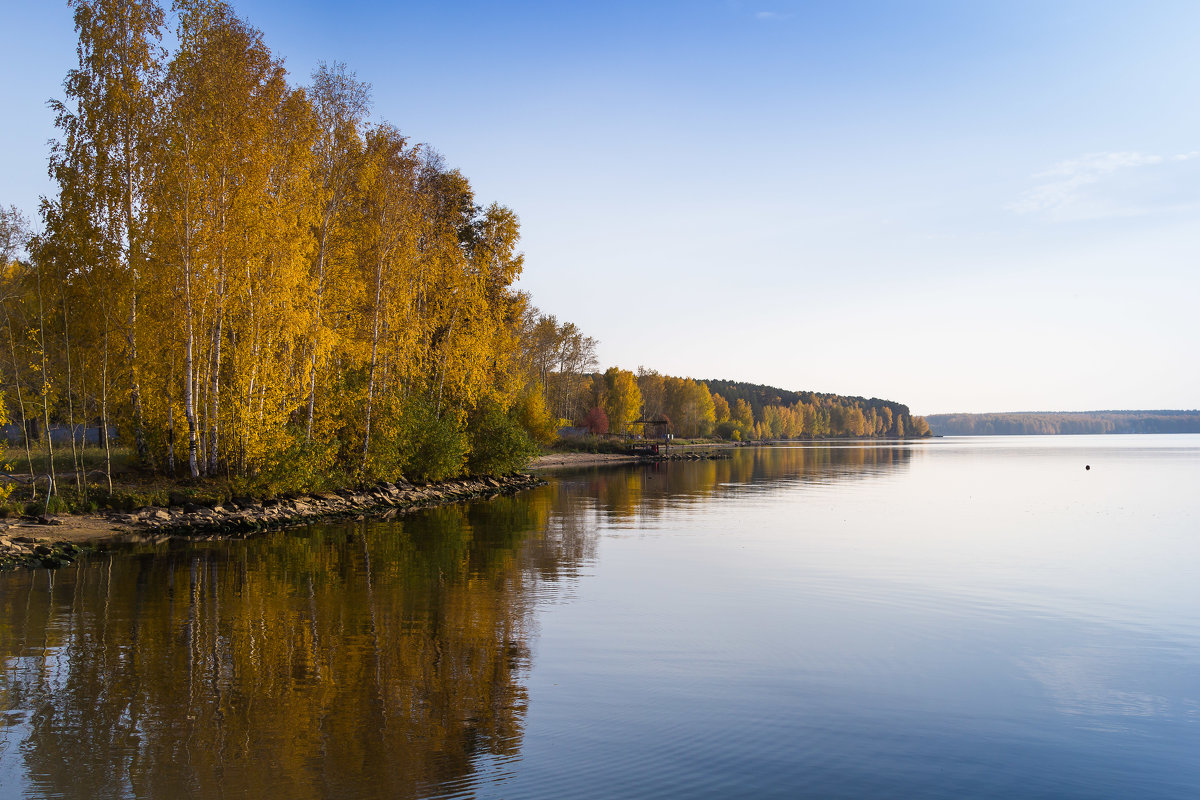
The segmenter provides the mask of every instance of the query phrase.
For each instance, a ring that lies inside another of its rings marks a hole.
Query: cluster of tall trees
[[[902,435],[918,432],[903,406],[825,395],[768,402],[649,370],[597,372],[596,341],[571,324],[541,313],[513,286],[522,269],[517,215],[503,205],[478,203],[468,179],[426,145],[413,143],[394,126],[370,121],[370,89],[342,64],[319,66],[306,86],[295,86],[258,31],[220,0],[175,0],[170,16],[156,0],[70,0],[78,35],[78,64],[66,77],[48,169],[58,190],[41,205],[42,233],[29,240],[27,223],[12,209],[2,214],[0,295],[7,415],[26,429],[26,447],[52,448],[48,435],[30,443],[31,424],[95,425],[106,434],[114,426],[144,468],[179,477],[221,476],[308,488],[331,479],[442,478],[464,471],[499,472],[518,467],[562,425],[576,423],[621,433],[637,419],[663,419],[675,435],[757,438],[834,435]],[[83,489],[83,459],[71,436],[75,479]]]
[[[494,457],[528,454],[528,439],[517,424],[522,414],[548,426],[531,395],[546,394],[567,413],[570,392],[550,376],[589,365],[595,343],[559,325],[535,373],[519,346],[532,317],[527,298],[512,287],[522,268],[518,217],[506,206],[479,204],[467,179],[427,146],[410,142],[395,126],[369,123],[369,88],[342,65],[321,65],[306,86],[295,86],[258,31],[218,0],[176,0],[171,21],[155,0],[71,0],[78,34],[78,65],[65,79],[65,100],[55,103],[60,135],[49,162],[58,193],[42,203],[43,231],[29,246],[29,261],[16,263],[6,251],[3,296],[14,382],[28,395],[10,402],[23,413],[44,398],[45,415],[73,425],[84,419],[117,426],[145,466],[181,476],[345,473],[362,479],[403,473],[419,478],[504,468]],[[174,51],[162,49],[169,21]]]
[[[661,375],[657,371],[640,368],[637,374],[614,367],[593,377],[586,389],[591,409],[580,422],[593,432],[640,433],[647,422],[665,423],[668,432],[684,437],[717,437],[739,441],[853,436],[858,437],[898,437],[931,435],[925,419],[911,415],[907,407],[890,401],[807,392],[791,392],[761,385],[723,381],[704,381]]]
[[[531,307],[524,316],[520,329],[521,360],[532,372],[531,386],[536,387],[546,417],[554,421],[555,426],[570,424],[588,412],[588,391],[591,385],[591,374],[597,367],[596,349],[598,344],[596,339],[584,335],[574,323],[561,322],[553,315],[546,315]],[[525,401],[526,406],[537,406],[537,398],[530,398]],[[537,427],[533,420],[535,413],[527,413],[531,426]]]
[[[689,378],[659,375],[656,371],[640,368],[637,377],[637,385],[644,399],[644,411],[642,418],[651,420],[664,419],[669,422],[671,432],[682,437],[700,437],[713,435],[716,416],[716,399],[709,391],[707,385]]]
[[[930,435],[930,427],[924,418],[912,415],[906,405],[889,400],[804,391],[790,391],[763,385],[712,379],[706,383],[730,405],[729,424],[720,428],[724,435],[744,439],[816,438],[845,436],[868,437],[920,437]]]
[[[921,437],[930,435],[929,425],[922,417],[910,415],[906,410],[893,412],[890,404],[875,406],[855,398],[831,397],[826,396],[811,402],[798,401],[791,405],[766,405],[756,417],[745,400],[738,398],[726,422],[718,422],[718,432],[731,438],[743,440],[763,440],[834,437]]]

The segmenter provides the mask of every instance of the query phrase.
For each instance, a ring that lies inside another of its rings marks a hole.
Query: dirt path
[[[86,515],[66,515],[55,517],[56,523],[51,525],[42,524],[27,520],[3,520],[0,524],[0,536],[5,538],[24,537],[38,541],[56,541],[78,543],[92,542],[122,534],[131,532],[134,528],[99,515],[90,514]]]
[[[569,452],[556,452],[537,457],[528,465],[528,469],[542,471],[584,467],[639,463],[645,460],[645,456],[605,453]],[[735,443],[715,441],[703,441],[695,443],[672,444],[668,452],[674,457],[694,453],[707,453],[726,450],[739,446]]]
[[[530,470],[544,470],[629,463],[638,463],[638,457],[632,455],[571,452],[563,452],[544,455],[536,458],[528,465]]]

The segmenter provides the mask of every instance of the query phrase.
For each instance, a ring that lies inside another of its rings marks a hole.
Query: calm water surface
[[[1200,788],[1200,436],[975,438],[737,450],[734,460],[575,472],[522,496],[425,511],[393,522],[319,526],[237,542],[131,545],[63,570],[0,574],[0,797],[579,798],[725,797],[902,798],[1195,798]]]

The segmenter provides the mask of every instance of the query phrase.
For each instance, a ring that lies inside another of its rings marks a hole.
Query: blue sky
[[[670,374],[744,379],[792,388],[886,397],[910,404],[914,412],[1199,407],[1200,283],[1200,60],[1194,56],[1200,3],[956,2],[321,3],[235,2],[302,84],[318,60],[344,61],[374,88],[374,116],[435,147],[471,178],[481,201],[508,204],[522,217],[526,272],[520,283],[543,309],[599,338],[602,366],[653,367]],[[4,2],[0,201],[34,212],[45,182],[46,140],[55,134],[45,99],[61,95],[61,80],[74,59],[74,33],[66,4]]]

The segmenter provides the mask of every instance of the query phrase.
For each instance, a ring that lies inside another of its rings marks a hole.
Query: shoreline
[[[515,493],[548,483],[544,476],[576,469],[683,461],[732,459],[732,450],[748,443],[720,442],[677,443],[666,454],[639,454],[568,452],[549,453],[534,458],[525,468],[531,472],[498,477],[481,476],[417,485],[402,480],[395,483],[381,482],[366,487],[260,500],[240,497],[225,503],[185,503],[181,505],[143,507],[131,512],[117,511],[35,518],[28,516],[0,519],[0,570],[64,566],[74,562],[79,554],[108,541],[128,540],[139,536],[193,539],[242,538],[258,533],[326,520],[366,517],[369,513],[385,521],[421,508]]]
[[[711,453],[707,451],[727,451],[744,444],[731,442],[704,442],[704,443],[672,445],[669,453],[657,455],[643,454],[596,453],[578,451],[556,452],[544,454],[531,460],[527,468],[532,471],[545,472],[586,467],[648,463],[676,460],[726,459],[732,456],[728,453]]]
[[[547,471],[588,466],[615,465],[637,463],[638,457],[633,455],[606,453],[565,452],[539,456],[531,460],[528,469],[539,471]]]
[[[0,570],[43,567],[54,568],[72,563],[80,553],[107,541],[146,535],[186,538],[244,538],[250,535],[319,521],[351,518],[362,519],[370,512],[384,521],[426,507],[511,494],[548,483],[544,479],[530,474],[520,473],[501,477],[483,476],[418,485],[405,482],[382,482],[365,487],[266,500],[238,499],[232,502],[203,505],[188,503],[180,507],[145,507],[132,512],[110,512],[102,514],[66,515],[39,519],[24,517],[0,523]]]
[[[937,436],[925,437],[901,437],[897,439],[883,439],[872,437],[824,437],[809,439],[783,439],[745,442],[719,441],[672,444],[668,453],[656,455],[641,454],[599,453],[579,451],[550,452],[532,459],[526,468],[540,473],[589,467],[656,463],[665,461],[686,460],[727,459],[731,457],[731,453],[714,451],[727,451],[741,447],[764,447],[820,443],[829,444],[852,442],[922,441]]]

